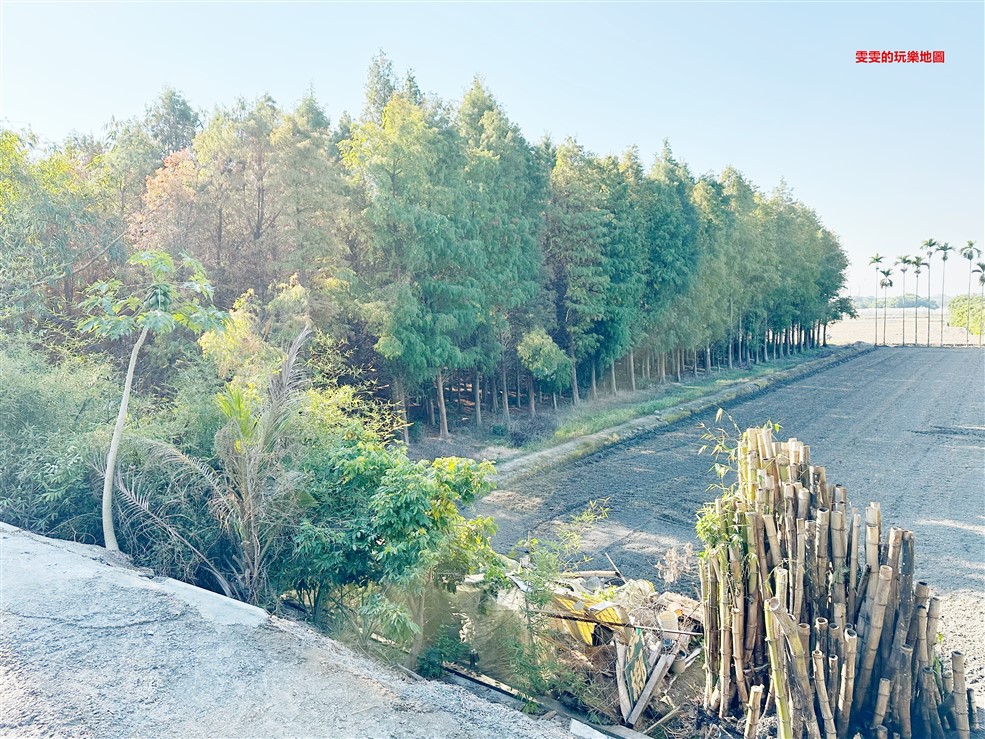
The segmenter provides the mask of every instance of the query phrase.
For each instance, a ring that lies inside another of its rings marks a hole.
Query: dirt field
[[[907,345],[915,344],[915,337],[921,346],[926,346],[928,333],[927,310],[908,308],[905,312],[905,337],[904,333],[904,311],[900,309],[890,309],[884,319],[882,309],[878,315],[878,344],[901,345],[904,339]],[[850,319],[831,324],[828,328],[828,343],[837,345],[854,343],[858,341],[872,343],[876,340],[876,318],[874,309],[858,310],[859,315],[858,319]],[[949,326],[945,321],[943,336],[944,345],[965,346],[969,340],[964,329]],[[941,342],[941,312],[935,309],[930,316],[930,346],[939,346]],[[972,346],[978,346],[978,335],[971,335],[970,342]]]
[[[985,694],[985,427],[985,353],[977,349],[881,348],[800,381],[781,386],[727,408],[741,428],[770,419],[783,425],[779,436],[800,438],[811,446],[812,460],[827,467],[829,480],[846,485],[852,502],[861,508],[871,500],[881,501],[885,526],[900,525],[916,533],[918,577],[929,581],[934,591],[944,597],[945,631],[949,644],[969,655],[969,682]],[[558,521],[582,510],[589,500],[609,498],[610,516],[586,539],[586,550],[595,556],[607,551],[627,575],[657,580],[654,563],[671,547],[695,540],[693,524],[698,507],[715,496],[706,488],[713,480],[710,458],[695,453],[702,443],[697,423],[714,424],[714,410],[660,432],[614,447],[562,469],[518,482],[515,490],[498,490],[482,501],[477,512],[495,516],[499,526],[497,545],[504,550],[530,532],[544,537]],[[690,589],[687,580],[677,586]]]

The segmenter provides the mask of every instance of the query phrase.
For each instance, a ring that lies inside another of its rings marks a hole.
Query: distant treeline
[[[908,294],[904,296],[896,296],[890,297],[885,301],[881,297],[877,299],[869,296],[859,297],[852,297],[851,299],[856,309],[889,308],[928,308],[935,310],[939,308],[939,301],[932,300],[912,294]]]
[[[263,303],[292,279],[308,289],[310,318],[317,327],[347,345],[351,363],[371,368],[397,401],[434,399],[442,433],[447,432],[443,391],[451,377],[466,379],[482,406],[502,413],[506,387],[522,376],[531,405],[537,392],[569,393],[574,402],[603,375],[615,386],[617,361],[627,384],[635,384],[637,373],[655,377],[679,372],[684,362],[744,362],[820,342],[823,326],[852,307],[840,298],[847,261],[838,239],[784,184],[765,195],[732,166],[717,175],[695,175],[667,146],[648,168],[633,146],[618,156],[597,156],[573,140],[528,142],[485,86],[477,81],[455,105],[423,93],[410,73],[400,80],[385,57],[378,56],[369,70],[364,111],[332,122],[311,95],[288,112],[267,96],[202,116],[176,91],[166,90],[141,119],[110,122],[102,137],[76,136],[53,148],[39,147],[30,133],[2,131],[0,210],[4,246],[0,255],[0,320],[7,331],[70,323],[85,286],[118,273],[133,250],[152,247],[192,255],[205,264],[224,308],[249,290]]]

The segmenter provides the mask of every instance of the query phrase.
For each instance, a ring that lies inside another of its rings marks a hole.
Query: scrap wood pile
[[[617,571],[596,571],[572,574],[557,581],[547,615],[558,637],[554,642],[558,655],[586,676],[590,690],[581,698],[594,710],[630,727],[641,724],[644,716],[657,713],[657,718],[647,721],[652,726],[673,718],[674,708],[656,702],[679,675],[697,659],[701,649],[688,649],[692,639],[701,635],[701,608],[697,601],[672,593],[657,593],[647,580],[624,580]],[[597,600],[599,592],[607,595],[606,600]]]
[[[965,687],[963,654],[954,651],[946,660],[937,651],[941,602],[923,581],[914,582],[916,541],[912,532],[893,527],[884,533],[879,503],[872,503],[861,513],[850,505],[845,487],[828,483],[824,467],[811,465],[809,447],[796,440],[774,441],[769,427],[748,429],[739,441],[735,459],[739,481],[704,512],[698,528],[706,544],[699,566],[706,638],[705,708],[724,719],[744,710],[744,737],[755,737],[760,717],[775,711],[778,738],[845,739],[848,735],[870,737],[941,737],[954,730],[959,738],[969,737],[975,714],[973,693]]]

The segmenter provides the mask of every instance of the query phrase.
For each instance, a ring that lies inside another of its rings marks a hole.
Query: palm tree
[[[911,262],[914,267],[916,283],[915,288],[915,297],[914,334],[914,338],[915,346],[918,342],[918,313],[919,291],[919,279],[923,267],[928,266],[928,263],[919,255],[912,257]]]
[[[968,240],[966,246],[961,248],[960,252],[962,257],[966,258],[969,262],[969,275],[968,280],[967,303],[966,336],[966,345],[970,343],[971,305],[971,293],[972,275],[973,271],[972,266],[974,260],[982,255],[981,249],[977,248],[974,241]]]
[[[979,346],[982,346],[983,335],[985,335],[985,262],[977,262],[975,268],[971,273],[979,275],[978,281],[981,288],[981,302],[979,310],[979,322],[978,326],[979,332]]]
[[[926,252],[927,258],[928,288],[928,323],[927,345],[929,348],[931,340],[930,338],[931,324],[931,295],[930,266],[933,256],[938,246],[938,242],[933,239],[927,239],[921,244]]]
[[[905,327],[906,323],[905,316],[905,302],[906,298],[905,285],[905,275],[912,263],[912,259],[907,255],[903,255],[897,259],[896,263],[899,267],[902,274],[902,290],[903,300],[902,305],[903,315],[902,344],[905,348]]]
[[[883,331],[884,345],[888,345],[886,327],[888,292],[888,288],[893,286],[893,281],[889,278],[893,271],[890,267],[885,269],[879,270],[883,276],[880,282],[880,285],[883,289],[884,294],[883,323]]]
[[[874,302],[876,312],[875,315],[875,340],[874,345],[878,346],[878,297],[879,283],[877,283],[877,289]],[[878,273],[880,268],[880,264],[884,261],[884,257],[878,253],[870,258],[869,266],[875,266],[877,273],[877,281],[878,279]]]
[[[954,251],[954,247],[951,247],[948,242],[945,242],[937,246],[936,251],[940,252],[943,260],[942,271],[942,284],[941,305],[940,338],[940,342],[943,347],[943,334],[945,318],[944,304],[945,300],[945,284],[944,279],[946,271],[946,263],[950,252]]]

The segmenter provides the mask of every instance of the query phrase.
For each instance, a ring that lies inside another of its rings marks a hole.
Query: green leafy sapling
[[[138,354],[149,333],[168,334],[180,326],[197,333],[221,328],[226,315],[213,305],[213,289],[200,262],[184,254],[179,267],[170,255],[160,250],[146,250],[133,255],[128,261],[135,279],[127,282],[117,279],[96,282],[86,290],[87,298],[79,305],[89,316],[79,323],[79,331],[114,340],[137,334],[130,356],[122,397],[106,461],[102,497],[102,524],[106,549],[119,551],[113,520],[113,489],[117,457],[124,428]]]

